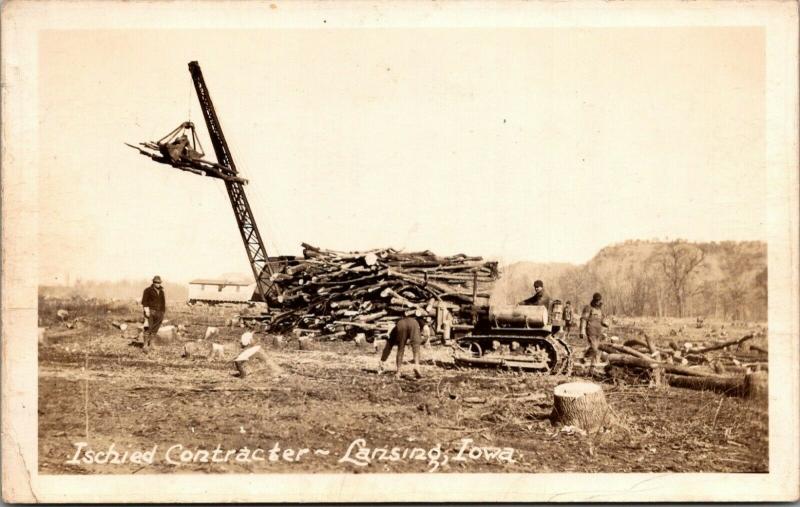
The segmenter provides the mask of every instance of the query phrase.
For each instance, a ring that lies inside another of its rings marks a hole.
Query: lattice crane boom
[[[277,297],[277,287],[273,284],[271,279],[273,272],[263,241],[244,190],[244,184],[234,179],[225,179],[224,183],[234,212],[235,217],[250,263],[256,283],[256,291],[263,301],[268,301]],[[205,120],[211,142],[216,155],[218,164],[226,168],[234,175],[238,174],[232,155],[226,141],[201,70],[198,62],[193,61],[188,64],[202,113]]]

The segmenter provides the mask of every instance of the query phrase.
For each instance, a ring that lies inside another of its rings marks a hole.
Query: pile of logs
[[[612,375],[621,370],[643,377],[654,383],[700,390],[709,390],[747,397],[761,397],[766,391],[766,380],[767,362],[766,349],[749,344],[748,341],[756,337],[756,334],[750,334],[742,337],[704,346],[687,342],[681,346],[673,342],[669,342],[669,348],[659,348],[648,335],[644,335],[644,340],[634,339],[620,343],[604,343],[600,345],[600,350],[608,354],[606,358]]]
[[[270,331],[281,332],[292,330],[324,335],[332,339],[362,333],[369,335],[384,334],[400,317],[422,311],[433,315],[438,307],[447,307],[456,317],[466,315],[474,302],[487,303],[493,285],[499,275],[497,263],[484,261],[481,257],[470,257],[462,254],[444,257],[438,256],[429,251],[419,252],[402,252],[390,248],[348,253],[326,250],[303,243],[304,257],[294,261],[272,277],[280,292],[281,310],[270,319]]]

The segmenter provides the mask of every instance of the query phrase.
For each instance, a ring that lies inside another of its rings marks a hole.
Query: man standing
[[[533,296],[525,300],[520,304],[525,305],[536,305],[545,306],[549,312],[550,311],[551,299],[544,290],[544,285],[542,280],[536,280],[533,285],[534,289],[534,293]]]
[[[384,363],[388,358],[394,346],[397,345],[396,364],[396,371],[395,376],[399,379],[403,359],[405,346],[409,340],[412,346],[413,351],[414,371],[416,378],[421,378],[422,376],[419,370],[419,357],[421,337],[420,336],[420,322],[413,316],[406,316],[399,320],[391,331],[381,356],[378,370],[379,374],[384,372]]]
[[[565,339],[569,339],[571,331],[573,327],[573,311],[571,305],[571,301],[566,301],[565,306],[563,311],[563,315],[565,335]]]
[[[448,308],[444,306],[440,306],[437,310],[441,318],[437,320],[439,326],[436,332],[440,332],[442,335],[442,344],[446,344],[450,341],[451,335],[451,331],[453,323],[453,317]]]
[[[150,348],[152,338],[157,332],[163,320],[165,311],[165,297],[162,285],[161,277],[157,275],[152,279],[152,285],[146,288],[143,293],[142,304],[145,317],[150,324],[145,334],[144,349]]]
[[[596,364],[599,360],[599,345],[602,335],[602,328],[608,326],[604,319],[602,308],[602,297],[600,293],[594,293],[590,304],[584,307],[581,314],[580,327],[580,337],[589,341],[590,348],[587,352],[586,357],[591,357],[592,364]]]

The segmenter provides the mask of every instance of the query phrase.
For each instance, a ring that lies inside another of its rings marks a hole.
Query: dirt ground
[[[263,345],[282,372],[276,376],[261,372],[240,380],[231,361],[239,351],[240,328],[221,328],[219,341],[225,345],[225,361],[181,358],[183,341],[201,337],[207,325],[220,325],[238,309],[189,308],[184,305],[168,308],[168,320],[188,325],[188,336],[145,355],[128,332],[127,336],[110,325],[111,320],[137,320],[135,306],[88,312],[79,332],[58,338],[59,324],[47,315],[42,323],[57,334],[39,349],[39,469],[42,474],[234,472],[325,472],[768,472],[768,420],[766,406],[736,397],[676,388],[632,385],[600,379],[608,402],[619,422],[611,430],[588,436],[571,428],[555,428],[549,421],[555,385],[580,378],[454,367],[447,347],[436,346],[423,350],[423,378],[415,381],[408,363],[400,380],[391,374],[377,375],[378,354],[370,346],[359,348],[352,341],[323,343],[320,350],[302,351],[291,337],[281,348]],[[661,326],[664,335],[682,323],[649,321],[626,321],[611,333]],[[680,339],[707,340],[703,332],[684,326]],[[116,463],[102,462],[110,454]],[[270,341],[259,332],[260,341]]]

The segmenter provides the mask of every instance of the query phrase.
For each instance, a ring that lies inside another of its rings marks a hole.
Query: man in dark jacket
[[[165,298],[164,291],[162,287],[162,281],[160,276],[155,276],[152,281],[152,285],[146,288],[143,293],[142,304],[145,318],[148,320],[149,326],[145,334],[144,348],[149,348],[151,343],[152,338],[157,332],[163,320],[165,312]]]
[[[544,290],[544,285],[542,280],[536,280],[534,283],[534,292],[533,296],[525,300],[519,304],[526,305],[532,305],[545,306],[549,312],[551,309],[551,299]]]
[[[416,378],[422,378],[419,368],[419,359],[421,338],[420,333],[421,326],[419,320],[413,316],[406,316],[397,321],[396,325],[391,331],[381,356],[378,372],[381,373],[384,371],[384,363],[388,358],[394,346],[397,345],[396,364],[396,377],[399,378],[403,359],[405,346],[407,342],[411,342],[413,352],[414,370]]]

